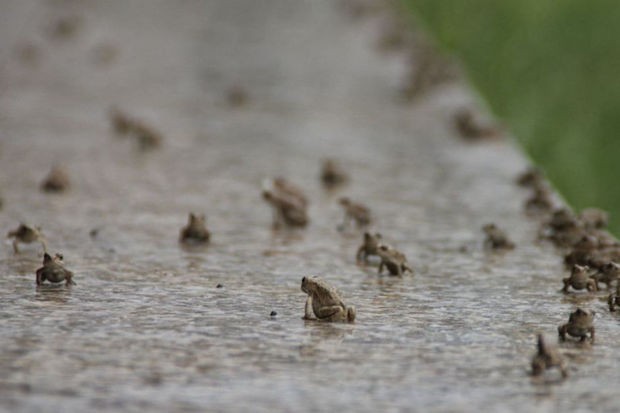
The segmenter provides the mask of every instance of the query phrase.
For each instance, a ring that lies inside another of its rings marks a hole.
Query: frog
[[[531,363],[532,371],[532,376],[539,376],[543,374],[545,370],[557,367],[560,371],[563,378],[568,377],[568,370],[565,361],[555,346],[553,346],[547,343],[542,334],[537,334],[537,352],[534,356]]]
[[[564,286],[562,290],[564,293],[568,293],[569,286],[576,290],[581,290],[586,289],[591,292],[598,290],[598,286],[596,280],[591,276],[589,272],[590,268],[587,266],[582,266],[575,264],[572,269],[570,277],[564,278],[563,281]]]
[[[116,107],[112,106],[108,112],[108,116],[112,125],[113,130],[117,135],[122,136],[127,135],[131,131],[134,120],[127,114]]]
[[[593,343],[595,339],[595,329],[593,325],[593,320],[595,315],[595,311],[589,311],[578,308],[569,315],[569,322],[558,327],[558,332],[561,340],[565,342],[567,334],[573,337],[578,337],[583,343],[590,335],[590,341]]]
[[[152,127],[141,122],[136,121],[132,128],[132,133],[136,140],[138,147],[142,151],[146,151],[154,149],[160,147],[162,143],[163,139],[160,133],[154,129]]]
[[[193,213],[189,213],[188,222],[187,226],[182,229],[180,233],[180,242],[185,243],[197,243],[204,244],[210,242],[210,233],[206,227],[206,217],[204,214],[198,215]]]
[[[587,265],[593,258],[598,256],[598,251],[601,246],[598,238],[592,235],[583,235],[581,239],[574,244],[572,250],[564,256],[564,263],[571,269],[574,264]]]
[[[596,229],[603,229],[607,227],[609,220],[609,215],[606,211],[596,208],[586,208],[580,212],[578,218],[582,223],[587,230]]]
[[[295,185],[289,181],[282,177],[277,177],[273,179],[273,188],[278,192],[284,195],[288,196],[297,200],[300,205],[307,207],[309,203],[307,198],[302,189]]]
[[[525,171],[518,175],[516,182],[519,186],[525,187],[534,188],[541,186],[545,181],[545,176],[543,171],[539,168],[534,166],[529,166]]]
[[[277,194],[269,190],[263,190],[263,197],[272,207],[274,212],[273,227],[274,229],[278,229],[283,225],[290,227],[305,227],[308,223],[308,219],[306,209],[297,199]]]
[[[13,249],[16,254],[19,253],[18,243],[29,244],[36,241],[40,242],[45,253],[47,250],[47,246],[46,241],[40,227],[31,226],[25,223],[21,223],[15,230],[10,231],[7,235],[8,238],[14,238],[12,245],[13,245]]]
[[[347,182],[349,178],[348,175],[335,160],[331,159],[327,159],[323,161],[321,173],[321,180],[324,186],[330,189],[340,186]]]
[[[615,293],[612,292],[608,297],[608,304],[610,312],[614,312],[616,306],[620,306],[620,283],[618,284],[617,284]]]
[[[548,238],[558,246],[563,247],[570,247],[580,240],[586,232],[585,231],[583,224],[571,211],[566,208],[560,208],[555,210],[547,224],[548,234]]]
[[[552,210],[554,206],[550,190],[546,187],[538,186],[533,189],[532,195],[526,200],[525,205],[525,210],[530,213],[543,212],[548,212]]]
[[[515,245],[508,237],[505,232],[492,223],[483,226],[482,229],[486,236],[484,243],[485,247],[491,249],[498,250],[502,250],[514,249]]]
[[[407,271],[413,274],[413,270],[408,265],[407,260],[404,254],[393,247],[386,244],[380,244],[377,249],[377,253],[381,259],[381,262],[378,269],[378,273],[382,274],[384,265],[388,270],[390,275],[402,276]]]
[[[57,253],[53,259],[46,251],[43,258],[43,266],[36,271],[36,282],[37,286],[41,285],[46,280],[52,283],[59,283],[65,280],[65,285],[68,286],[75,285],[73,278],[74,273],[64,268],[63,256]]]
[[[378,256],[378,252],[377,250],[382,241],[382,235],[379,233],[375,233],[374,235],[369,232],[365,232],[363,236],[363,241],[362,245],[358,249],[356,255],[356,260],[358,263],[362,262],[368,262],[368,256]]]
[[[483,124],[474,116],[474,112],[469,108],[461,108],[454,114],[454,124],[461,137],[470,140],[496,139],[500,136],[500,132],[499,128],[493,125]]]
[[[350,225],[351,221],[355,222],[358,228],[364,227],[369,225],[372,221],[371,214],[369,208],[364,205],[363,204],[351,201],[348,197],[343,197],[339,199],[339,203],[343,208],[345,213],[343,222],[339,228],[344,229]]]
[[[613,282],[617,282],[620,277],[620,265],[613,261],[609,261],[600,268],[599,271],[592,276],[597,282],[597,284],[602,283],[606,285],[607,289],[610,289]]]
[[[315,318],[322,321],[337,322],[345,322],[354,323],[356,316],[356,310],[354,306],[346,306],[339,293],[323,279],[317,276],[302,277],[301,290],[308,295],[305,306],[305,312],[304,319],[310,320]]]
[[[112,107],[109,112],[109,117],[113,128],[116,134],[120,136],[129,136],[134,138],[138,147],[142,152],[160,147],[163,141],[162,135],[152,127],[130,116],[116,107]]]
[[[66,191],[70,186],[70,180],[68,174],[64,168],[60,166],[54,166],[41,184],[41,190],[45,192],[52,193],[58,193]]]
[[[226,99],[228,106],[235,108],[241,107],[247,104],[250,100],[249,95],[246,89],[240,85],[232,85],[227,89],[226,94]]]

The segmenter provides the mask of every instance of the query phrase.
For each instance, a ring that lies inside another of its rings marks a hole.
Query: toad
[[[47,251],[47,247],[46,242],[40,228],[38,227],[30,226],[24,223],[20,223],[19,227],[14,230],[9,232],[7,235],[8,238],[14,238],[12,245],[15,253],[19,253],[18,243],[29,244],[36,241],[40,242],[42,246],[44,251]]]
[[[345,213],[343,222],[340,228],[343,229],[350,225],[351,221],[355,221],[358,228],[366,226],[372,222],[371,217],[370,210],[364,205],[351,201],[348,197],[343,197],[339,199],[339,203],[343,208]]]
[[[273,179],[273,186],[276,191],[282,194],[297,200],[299,204],[303,205],[306,208],[308,204],[308,200],[302,189],[282,177],[277,177]]]
[[[308,219],[305,207],[296,199],[277,194],[268,190],[263,190],[263,198],[271,205],[274,212],[273,227],[276,229],[283,225],[291,227],[303,227],[307,225]]]
[[[610,288],[611,284],[619,279],[620,273],[620,265],[612,261],[610,261],[602,266],[597,273],[596,272],[593,276],[597,283],[602,283],[606,284],[608,290]]]
[[[140,150],[145,151],[159,147],[163,140],[161,134],[150,126],[130,116],[116,108],[113,107],[108,114],[115,133],[121,136],[129,136],[134,138]]]
[[[190,212],[187,226],[182,229],[180,233],[180,242],[187,243],[208,243],[210,239],[210,233],[207,229],[205,224],[206,222],[206,218],[204,214],[198,215],[191,213]]]
[[[537,352],[534,356],[531,363],[533,376],[539,376],[543,374],[545,370],[555,367],[559,368],[563,378],[568,377],[568,372],[563,358],[555,347],[546,343],[542,334],[538,334],[537,339]]]
[[[518,176],[516,181],[519,186],[526,187],[536,188],[541,186],[545,180],[544,173],[539,168],[535,167],[530,167],[525,171]]]
[[[545,187],[540,186],[535,187],[532,195],[526,200],[525,207],[526,211],[531,213],[540,212],[547,212],[553,209],[553,205],[553,201],[552,201],[549,189]]]
[[[391,275],[395,275],[402,276],[406,270],[413,274],[413,270],[408,265],[405,255],[401,252],[390,246],[382,243],[377,249],[377,253],[381,259],[381,262],[378,269],[378,273],[381,274],[385,265]]]
[[[375,233],[374,235],[368,232],[364,233],[363,243],[358,249],[356,255],[356,260],[358,263],[363,261],[368,263],[368,256],[378,256],[378,251],[377,251],[382,239],[381,233]]]
[[[589,266],[582,266],[575,264],[572,269],[570,277],[564,278],[563,281],[564,286],[562,291],[566,293],[568,292],[569,286],[576,290],[581,290],[586,289],[591,292],[596,290],[597,292],[598,288],[595,278],[594,280],[589,273]]]
[[[301,290],[308,295],[305,306],[305,312],[304,319],[312,319],[316,317],[317,320],[336,322],[354,322],[356,315],[355,307],[345,305],[342,299],[336,290],[319,277],[316,276],[302,277]]]
[[[323,163],[321,174],[321,180],[327,188],[333,188],[343,184],[348,181],[348,176],[335,160],[331,159],[326,159]]]
[[[596,208],[585,208],[579,215],[579,219],[587,230],[594,229],[602,229],[607,227],[609,219],[609,215],[606,211]]]
[[[616,306],[620,306],[620,283],[616,286],[616,289],[615,293],[611,293],[608,297],[608,302],[610,312],[614,312]]]
[[[514,249],[515,247],[514,243],[510,241],[504,231],[498,228],[495,224],[491,223],[483,226],[482,229],[485,234],[486,234],[486,238],[483,245],[487,248],[496,250],[507,249]]]
[[[558,332],[561,340],[565,342],[567,334],[573,337],[578,337],[582,342],[585,341],[589,334],[591,342],[593,343],[595,338],[595,329],[593,325],[593,319],[595,315],[594,311],[581,310],[583,309],[577,307],[577,310],[570,314],[568,322],[558,327]]]
[[[455,113],[454,118],[454,124],[461,137],[470,140],[494,139],[500,137],[500,132],[499,128],[493,125],[484,124],[474,116],[474,112],[468,108],[462,108]]]
[[[239,85],[230,86],[226,92],[226,100],[229,106],[236,108],[241,107],[247,104],[249,100],[249,96],[246,89]]]
[[[45,192],[52,193],[58,193],[62,192],[66,190],[70,187],[70,182],[69,177],[65,169],[59,166],[54,166],[41,184],[41,190]]]
[[[152,128],[152,127],[140,122],[136,121],[132,128],[132,132],[136,140],[139,150],[145,151],[157,148],[161,146],[163,139],[159,132]]]
[[[63,255],[58,254],[53,258],[46,252],[43,259],[43,266],[36,271],[36,284],[40,285],[46,280],[52,283],[58,283],[65,281],[66,286],[75,285],[75,283],[72,279],[73,277],[73,273],[65,268],[63,264]]]

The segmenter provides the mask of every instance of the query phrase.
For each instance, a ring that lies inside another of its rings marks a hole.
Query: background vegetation
[[[435,36],[441,46],[457,56],[462,62],[471,81],[480,92],[496,115],[506,123],[535,162],[544,169],[555,186],[576,210],[595,205],[610,211],[614,234],[620,234],[620,192],[614,187],[620,172],[620,138],[620,79],[620,2],[613,0],[403,0],[426,29]]]

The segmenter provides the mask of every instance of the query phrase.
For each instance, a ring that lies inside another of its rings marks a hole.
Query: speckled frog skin
[[[345,305],[342,299],[336,290],[319,277],[314,276],[302,277],[301,290],[308,295],[305,306],[305,319],[311,319],[315,318],[322,321],[339,322],[349,322],[351,323],[355,321],[356,313],[355,307]]]

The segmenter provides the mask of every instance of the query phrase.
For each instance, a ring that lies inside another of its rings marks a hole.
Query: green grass
[[[543,167],[553,184],[576,210],[594,205],[611,211],[613,233],[620,234],[620,192],[615,187],[616,179],[620,174],[620,34],[620,2],[611,0],[403,0],[420,22],[438,41],[441,47],[456,55],[463,64],[470,80],[486,100],[495,114],[507,124],[535,163]]]

